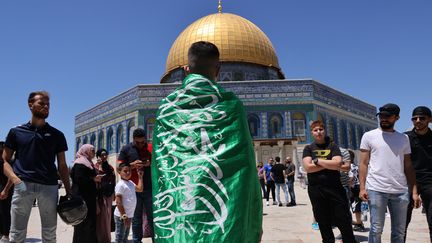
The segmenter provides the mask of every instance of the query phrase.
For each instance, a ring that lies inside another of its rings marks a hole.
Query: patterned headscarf
[[[93,162],[90,159],[90,155],[92,150],[94,150],[94,146],[90,144],[86,144],[82,145],[76,154],[76,158],[74,162],[74,163],[78,164],[82,164],[91,169],[95,169],[94,168]]]

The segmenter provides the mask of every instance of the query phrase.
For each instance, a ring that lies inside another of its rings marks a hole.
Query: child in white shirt
[[[128,237],[130,229],[131,221],[133,217],[137,201],[135,192],[143,192],[143,171],[138,170],[139,181],[137,186],[130,180],[131,174],[131,169],[130,164],[126,163],[122,163],[118,165],[117,172],[121,175],[121,180],[116,184],[115,191],[115,198],[117,206],[114,212],[115,226],[115,234],[116,238],[114,242],[119,243],[127,242]]]

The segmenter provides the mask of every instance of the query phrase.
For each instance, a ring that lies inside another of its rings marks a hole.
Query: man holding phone
[[[152,200],[152,194],[151,171],[150,166],[152,146],[147,143],[145,131],[141,128],[137,128],[133,133],[133,141],[127,145],[123,146],[119,154],[118,163],[130,163],[132,171],[131,180],[136,184],[138,184],[138,170],[142,170],[144,172],[143,181],[143,192],[136,192],[137,202],[132,223],[133,243],[142,242],[143,234],[143,213],[145,213],[147,217],[148,225],[153,240],[153,223]]]

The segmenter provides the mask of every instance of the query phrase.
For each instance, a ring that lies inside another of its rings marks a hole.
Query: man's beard
[[[394,125],[394,123],[386,122],[384,125],[383,122],[380,122],[380,125],[381,129],[387,130],[389,129],[393,129]]]
[[[33,111],[33,116],[40,119],[46,119],[48,117],[49,113],[50,112],[45,113],[37,111]]]

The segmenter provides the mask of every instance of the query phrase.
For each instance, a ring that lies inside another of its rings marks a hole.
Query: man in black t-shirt
[[[417,188],[425,210],[429,229],[430,239],[432,243],[432,163],[432,131],[428,126],[432,121],[432,116],[431,111],[428,107],[420,106],[414,109],[412,113],[413,130],[405,133],[409,136],[411,151],[411,159],[416,175]],[[407,218],[406,231],[410,222],[413,208],[413,201],[411,198],[407,213]],[[406,240],[406,233],[405,238]]]
[[[318,223],[323,242],[335,242],[335,238],[332,229],[332,223],[338,227],[342,235],[342,239],[344,243],[351,243],[356,242],[351,225],[351,217],[348,204],[344,190],[341,184],[339,171],[341,166],[341,153],[339,147],[334,143],[330,142],[329,138],[325,136],[324,124],[319,120],[313,122],[310,127],[315,141],[311,144],[305,147],[303,153],[303,166],[307,173],[309,185],[308,192],[311,202],[315,219]]]
[[[277,201],[280,207],[283,206],[280,197],[280,191],[281,187],[284,192],[285,196],[285,202],[287,207],[288,205],[288,193],[287,188],[285,182],[286,175],[285,172],[285,167],[284,165],[280,163],[280,157],[275,157],[276,164],[272,167],[270,175],[274,182],[275,182],[276,188],[276,195]]]
[[[65,187],[66,193],[70,193],[69,174],[65,157],[65,152],[68,148],[64,134],[60,131],[48,124],[46,120],[49,114],[50,103],[49,94],[45,91],[31,92],[28,98],[28,105],[32,115],[31,119],[28,123],[12,128],[9,132],[6,139],[3,153],[4,167],[4,172],[14,185],[14,194],[12,199],[11,212],[10,242],[24,242],[26,238],[27,226],[33,203],[37,198],[40,213],[42,229],[42,241],[48,243],[56,243],[57,212],[58,190],[58,176],[59,174]],[[15,152],[15,160],[12,170],[11,163],[11,158]],[[57,158],[57,168],[55,163]]]

